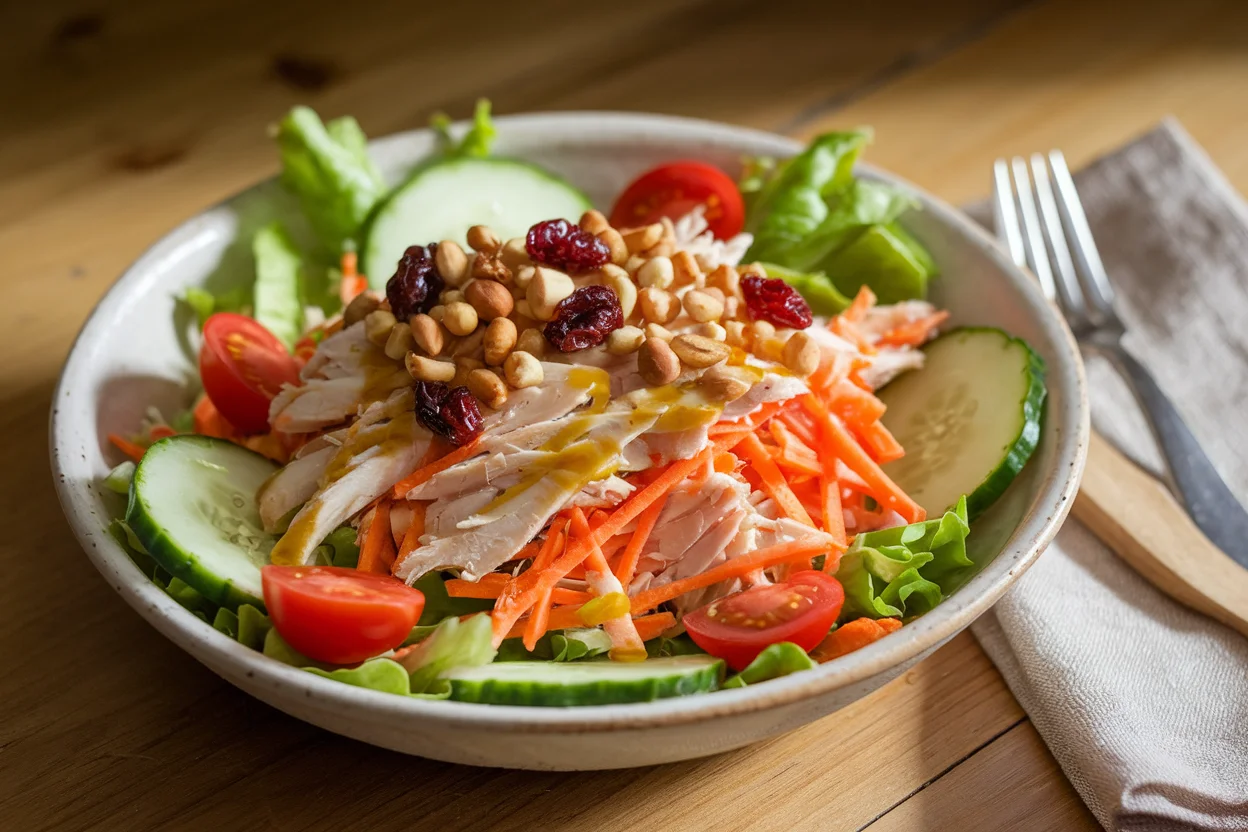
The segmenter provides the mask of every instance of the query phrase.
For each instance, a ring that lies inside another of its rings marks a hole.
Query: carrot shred
[[[665,631],[675,626],[675,616],[669,612],[661,612],[641,617],[634,618],[633,622],[639,636],[643,642],[651,640],[658,637]]]
[[[850,321],[857,321],[862,319],[868,311],[876,305],[877,297],[869,287],[864,284],[859,289],[855,297],[848,308],[842,313],[843,317]]]
[[[763,487],[776,502],[780,509],[786,516],[810,526],[815,525],[801,503],[794,494],[779,469],[769,455],[757,435],[753,434],[745,437],[738,446],[762,481]]]
[[[488,600],[495,600],[502,591],[509,577],[500,573],[489,573],[477,582],[454,578],[446,580],[445,585],[449,597]],[[551,603],[555,605],[584,604],[594,597],[588,592],[561,587],[556,587],[551,592]],[[493,574],[498,574],[503,581],[486,580]]]
[[[631,598],[631,608],[635,615],[645,612],[663,603],[691,591],[709,586],[733,578],[739,578],[755,570],[765,569],[781,563],[806,559],[827,549],[825,541],[797,540],[774,545],[734,558],[699,574],[676,580],[664,585],[638,593]]]
[[[820,426],[826,447],[852,471],[862,478],[871,490],[871,495],[882,505],[897,512],[909,524],[926,519],[926,512],[889,478],[836,417],[812,394],[804,394],[800,399]]]
[[[368,289],[368,280],[357,272],[357,254],[351,250],[343,253],[340,263],[340,268],[342,276],[340,286],[340,297],[344,306],[348,304],[357,296]]]
[[[495,643],[499,642],[521,616],[536,603],[543,592],[553,586],[588,557],[592,546],[601,544],[616,534],[650,505],[706,462],[712,453],[712,448],[708,447],[692,458],[674,461],[647,485],[632,494],[612,512],[609,518],[586,538],[569,545],[550,567],[541,570],[530,568],[515,578],[498,600],[493,613]]]
[[[411,521],[402,541],[392,567],[392,572],[397,569],[406,558],[420,546],[419,539],[425,532],[425,519],[428,503],[424,501],[411,501]]]
[[[864,446],[874,459],[881,464],[887,463],[902,458],[905,454],[904,448],[880,421],[876,421],[864,427],[855,431]]]
[[[830,411],[853,427],[864,426],[879,420],[887,409],[882,401],[870,391],[863,389],[848,379],[839,382],[828,391],[827,400]]]
[[[109,433],[107,439],[117,448],[136,462],[140,462],[146,451],[143,447],[117,434]]]
[[[389,575],[390,569],[396,558],[392,534],[390,530],[390,501],[382,498],[374,509],[361,548],[357,567],[359,571]]]
[[[176,431],[168,425],[161,424],[159,425],[153,425],[149,431],[149,440],[153,443],[162,439],[177,435]]]
[[[882,335],[877,342],[877,346],[906,347],[916,347],[926,342],[932,335],[936,329],[948,319],[950,313],[946,310],[940,310],[928,315],[908,322],[895,327]]]
[[[671,613],[661,612],[633,618],[633,622],[643,640],[652,639],[675,625],[675,618]],[[580,608],[580,604],[574,605],[558,606],[551,609],[547,630],[552,631],[584,627],[583,623],[577,614]],[[513,638],[520,637],[527,622],[527,617],[517,622],[506,634],[504,638]]]
[[[534,650],[537,642],[546,631],[554,587],[541,592],[532,610],[528,624],[523,632],[523,643],[528,651]],[[546,569],[555,558],[556,549],[562,550],[566,543],[564,532],[568,524],[567,518],[560,516],[552,522],[545,541],[531,566],[532,569]],[[499,592],[505,591],[505,586]]]
[[[901,628],[902,622],[894,617],[875,620],[868,618],[858,618],[840,626],[830,634],[810,653],[811,657],[822,663],[830,661],[862,648]]]
[[[818,445],[818,438],[817,433],[807,414],[803,411],[796,412],[792,411],[787,411],[778,415],[776,420],[782,423],[792,431],[806,445],[812,448]]]
[[[395,484],[393,492],[395,498],[402,498],[411,490],[424,483],[440,472],[445,470],[476,455],[479,444],[479,439],[475,439],[469,443],[459,447],[434,461],[424,465]]]
[[[626,591],[633,579],[640,556],[666,503],[667,495],[663,494],[639,514],[635,530],[625,546],[620,560],[615,569],[615,574]]]
[[[829,326],[832,332],[855,346],[862,354],[869,355],[878,352],[875,348],[852,321],[843,316],[839,316],[832,319]]]

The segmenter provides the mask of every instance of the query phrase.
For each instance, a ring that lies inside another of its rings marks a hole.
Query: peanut
[[[637,284],[642,287],[649,288],[668,289],[674,284],[674,272],[672,260],[667,257],[656,257],[646,261],[637,271],[636,276]]]
[[[606,350],[613,355],[621,356],[630,354],[637,351],[646,337],[644,332],[639,328],[634,326],[623,326],[611,332],[606,340]]]
[[[704,282],[704,277],[700,267],[692,255],[686,250],[676,251],[670,258],[673,268],[676,285],[698,284]]]
[[[417,355],[413,352],[409,352],[406,356],[405,361],[406,368],[413,379],[420,381],[428,381],[449,382],[454,379],[456,372],[456,365],[449,361],[441,361]]]
[[[405,355],[414,348],[415,342],[409,324],[402,322],[397,322],[391,330],[384,347],[385,355],[395,361],[403,360]]]
[[[644,381],[650,386],[654,387],[672,384],[680,374],[680,361],[667,342],[656,338],[647,338],[642,343],[637,353],[638,371]]]
[[[391,312],[379,309],[370,313],[364,318],[366,338],[376,346],[384,348],[396,323],[396,318]]]
[[[716,341],[727,341],[727,333],[724,326],[717,322],[712,321],[701,324],[698,328],[697,333],[698,334]]]
[[[673,294],[665,290],[654,288],[643,288],[638,294],[638,301],[642,314],[647,320],[664,325],[671,322],[680,314],[681,308],[679,303]]]
[[[471,271],[472,276],[477,279],[493,281],[506,285],[510,284],[513,279],[511,271],[495,254],[480,253],[474,259]]]
[[[521,332],[518,338],[516,346],[516,351],[522,351],[536,357],[544,354],[547,342],[542,331],[536,328],[527,328]]]
[[[731,346],[743,349],[748,349],[750,342],[750,332],[747,328],[745,323],[740,321],[728,321],[723,324],[726,334],[726,342]]]
[[[607,245],[610,252],[611,262],[617,265],[623,265],[629,258],[629,249],[619,231],[609,226],[595,235]]]
[[[687,292],[683,298],[683,306],[686,312],[697,322],[704,323],[711,321],[716,321],[722,317],[724,310],[724,304],[722,300],[716,297],[707,290],[694,289]]]
[[[521,389],[540,385],[544,379],[544,369],[536,357],[530,353],[522,350],[515,350],[507,358],[503,365],[504,374],[508,384],[515,389]]]
[[[467,235],[467,241],[470,247],[480,253],[496,254],[502,246],[502,242],[499,237],[490,227],[483,225],[476,225],[469,228]]]
[[[583,230],[593,235],[597,235],[610,226],[609,222],[603,214],[595,209],[591,209],[583,214],[579,222],[579,227]]]
[[[479,322],[479,315],[475,308],[469,303],[461,301],[446,305],[441,324],[452,334],[459,336],[466,336],[475,330]]]
[[[481,320],[490,321],[500,317],[505,317],[513,311],[515,305],[515,301],[507,287],[494,281],[477,279],[471,282],[464,288],[466,299]]]
[[[688,334],[683,334],[675,336],[671,343],[671,348],[685,365],[695,369],[704,369],[727,359],[730,353],[730,349],[726,343],[698,335]]]
[[[720,264],[707,277],[707,286],[720,289],[728,297],[739,295],[740,291],[740,275],[733,266],[726,264]]]
[[[639,255],[630,255],[625,261],[623,265],[626,271],[635,276],[646,263],[648,259]]]
[[[783,354],[783,364],[797,374],[803,376],[809,376],[818,368],[821,358],[821,351],[814,339],[805,332],[800,331],[793,334],[784,345]]]
[[[544,267],[538,267],[527,288],[526,298],[531,309],[532,315],[536,320],[549,321],[554,317],[555,306],[573,292],[575,285],[569,276],[556,270]]]
[[[526,240],[522,237],[516,237],[507,241],[498,254],[499,259],[510,269],[514,272],[521,268],[532,265],[526,249]]]
[[[516,325],[507,317],[497,317],[490,322],[486,329],[483,339],[483,345],[484,359],[487,365],[499,366],[503,364],[506,358],[516,345],[518,335]]]
[[[443,326],[426,314],[416,314],[409,319],[409,326],[414,339],[417,346],[429,356],[436,356],[442,352],[446,341]]]
[[[440,323],[442,322],[446,309],[444,305],[439,304],[429,309],[427,314],[436,321]]]
[[[366,291],[357,295],[345,308],[343,314],[344,326],[351,326],[363,320],[371,313],[377,310],[380,305],[381,297],[377,292]]]
[[[674,335],[662,325],[655,323],[647,323],[644,328],[645,335],[649,338],[657,338],[664,341],[669,342],[673,339]]]
[[[439,295],[438,302],[444,305],[456,302],[461,302],[465,300],[464,292],[458,289],[446,289]]]
[[[523,265],[516,270],[513,276],[514,286],[524,289],[528,286],[536,271],[535,267],[531,265]]]
[[[487,369],[474,369],[467,375],[467,385],[472,394],[493,410],[500,408],[507,400],[507,386],[494,371]]]
[[[752,339],[756,341],[768,338],[774,337],[776,333],[776,329],[769,321],[755,321],[750,325]]]
[[[664,227],[661,223],[655,223],[623,232],[622,237],[629,253],[634,254],[646,251],[659,243],[663,235]]]
[[[752,381],[747,377],[747,373],[739,368],[721,365],[712,367],[705,372],[698,380],[698,384],[704,395],[711,400],[726,403],[739,399],[749,391],[752,386]]]
[[[434,264],[448,286],[457,287],[463,284],[467,277],[468,271],[468,258],[461,246],[457,242],[450,240],[444,240],[438,243]]]
[[[724,318],[730,320],[738,318],[741,310],[741,301],[736,295],[729,295],[724,302]]]
[[[604,279],[604,284],[614,290],[618,299],[623,317],[627,319],[633,312],[637,304],[638,294],[636,285],[626,273],[620,270],[620,274],[610,274]]]

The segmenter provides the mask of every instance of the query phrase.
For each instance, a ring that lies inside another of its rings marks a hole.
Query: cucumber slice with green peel
[[[269,553],[277,538],[264,532],[257,508],[256,493],[262,484],[279,466],[259,454],[224,440],[194,435],[178,435],[155,442],[144,455],[133,476],[125,520],[151,557],[164,569],[216,604],[232,609],[247,602],[263,609],[260,568],[269,562]]]
[[[452,240],[464,245],[467,230],[474,225],[488,225],[504,240],[525,235],[531,226],[543,220],[562,218],[575,222],[593,205],[582,192],[550,172],[525,162],[495,158],[457,158],[433,163],[417,170],[405,184],[398,186],[375,212],[367,230],[362,254],[364,271],[374,288],[383,289],[405,249],[410,245]]]
[[[685,655],[634,662],[596,661],[572,662],[520,661],[494,663],[482,666],[454,670],[443,675],[451,684],[451,699],[488,704],[534,706],[584,706],[652,701],[656,699],[708,692],[717,689],[723,677],[724,661],[706,655]]]
[[[925,367],[902,376],[879,392],[887,408],[883,421],[905,450],[905,456],[885,466],[885,472],[933,517],[939,516],[966,494],[969,519],[974,519],[997,500],[1025,465],[1037,446],[1046,394],[1043,360],[1023,341],[993,328],[965,328],[949,332],[924,347]]]

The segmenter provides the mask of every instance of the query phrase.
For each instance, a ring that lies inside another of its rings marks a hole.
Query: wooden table
[[[477,96],[491,96],[498,111],[587,108],[651,110],[720,119],[807,137],[832,126],[874,124],[878,139],[868,157],[955,202],[983,194],[994,157],[1060,146],[1076,164],[1118,145],[1170,112],[1178,116],[1241,190],[1248,189],[1248,5],[1229,0],[1137,3],[991,0],[866,4],[641,0],[617,4],[446,4],[419,10],[397,2],[302,4],[145,0],[14,4],[0,14],[0,251],[5,252],[0,414],[6,461],[0,476],[3,575],[0,579],[0,815],[7,829],[165,828],[692,829],[1093,829],[1094,822],[974,639],[964,634],[901,678],[846,710],[780,739],[719,758],[642,770],[572,775],[478,770],[403,757],[331,735],[290,719],[230,688],[146,626],[97,578],[64,525],[51,487],[44,436],[52,386],[75,331],[111,280],[148,244],[183,218],[276,170],[265,127],[296,102],[310,103],[328,115],[354,113],[372,136],[422,125],[437,108],[463,117]]]

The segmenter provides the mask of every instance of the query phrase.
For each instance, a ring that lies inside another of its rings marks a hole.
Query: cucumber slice
[[[657,699],[713,691],[718,687],[724,673],[724,661],[705,655],[687,655],[653,659],[633,663],[608,661],[564,662],[525,661],[498,662],[482,666],[454,670],[443,676],[450,681],[452,699],[478,703],[531,706],[582,706],[649,701]]]
[[[262,531],[255,495],[262,483],[276,471],[278,466],[261,455],[226,441],[202,436],[180,435],[160,440],[148,449],[133,475],[126,520],[140,542],[161,567],[215,603],[233,610],[245,602],[263,608],[260,570],[277,538]]]
[[[592,205],[583,193],[550,172],[528,163],[498,158],[461,158],[437,162],[419,169],[406,183],[396,188],[376,211],[367,230],[363,253],[363,266],[373,287],[382,290],[407,246],[451,239],[465,245],[467,228],[479,224],[489,225],[503,240],[525,235],[531,226],[543,220],[565,218],[575,222]]]
[[[948,332],[925,347],[925,367],[900,377],[879,393],[887,408],[883,421],[905,450],[905,456],[885,467],[885,471],[933,517],[941,515],[966,494],[968,515],[972,520],[998,499],[1030,458],[1038,442],[1045,395],[1043,360],[1023,341],[993,328],[966,328]]]

